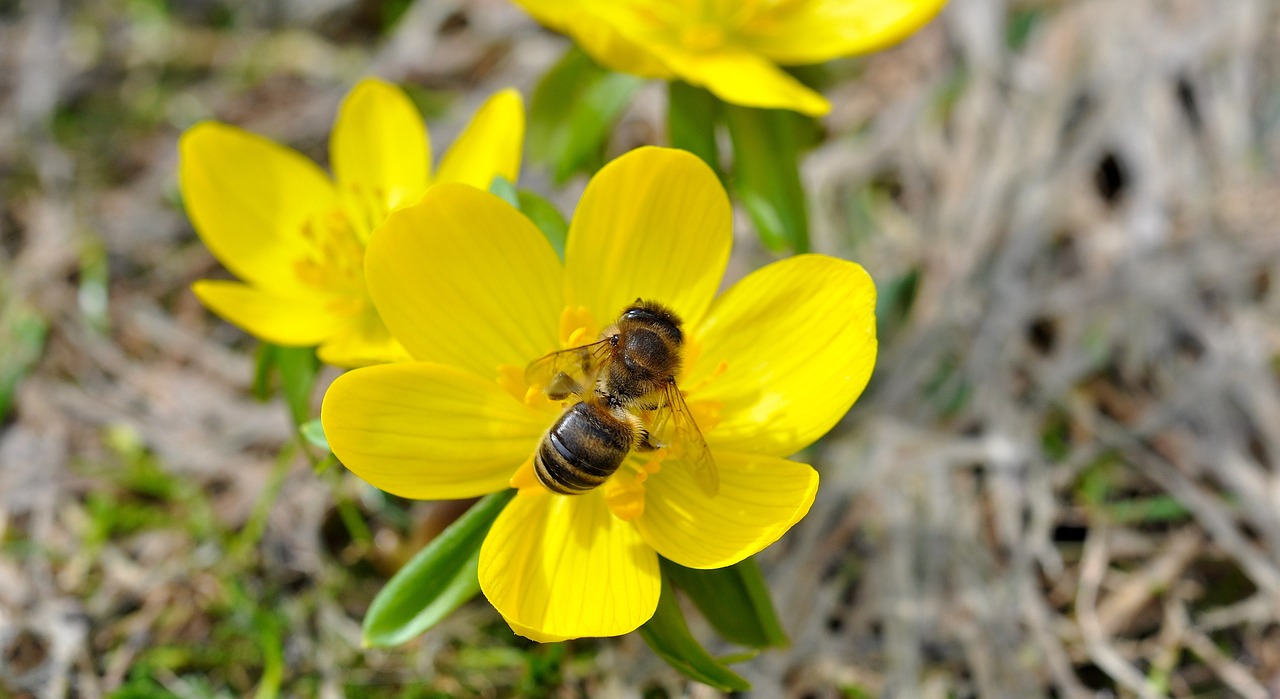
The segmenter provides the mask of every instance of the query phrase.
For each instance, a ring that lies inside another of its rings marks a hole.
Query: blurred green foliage
[[[283,575],[278,563],[268,562],[269,547],[264,548],[267,520],[286,477],[296,462],[296,448],[286,449],[244,526],[229,526],[217,513],[218,494],[166,468],[134,428],[115,424],[100,435],[108,456],[103,462],[79,464],[79,471],[100,485],[85,493],[76,544],[71,551],[56,552],[9,535],[3,541],[4,554],[16,558],[53,553],[62,568],[85,569],[71,592],[86,600],[119,594],[108,586],[105,567],[149,536],[183,540],[174,548],[187,552],[177,576],[128,604],[93,638],[94,650],[106,667],[117,657],[129,658],[123,683],[108,695],[114,699],[149,699],[163,697],[241,697],[316,696],[334,677],[332,667],[315,664],[319,658],[342,658],[339,688],[343,696],[376,699],[396,697],[542,697],[591,672],[597,646],[590,640],[543,646],[514,636],[496,615],[487,615],[485,624],[451,641],[433,660],[438,676],[406,674],[420,651],[414,642],[398,650],[365,650],[345,643],[325,619],[338,605],[355,625],[384,578],[371,563],[372,542],[367,540],[357,566],[337,559],[328,561],[323,575],[314,578]],[[366,537],[372,526],[391,527],[407,538],[414,523],[398,500],[372,490],[369,502],[347,501]],[[130,636],[134,616],[159,603],[164,610],[147,627],[145,639]],[[308,652],[300,659],[290,648],[299,644],[324,644],[323,653]]]

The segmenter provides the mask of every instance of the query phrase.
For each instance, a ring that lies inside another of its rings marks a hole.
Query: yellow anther
[[[533,389],[536,393],[536,388],[527,386],[525,380],[524,369],[516,366],[504,364],[499,366],[497,370],[497,384],[517,400],[530,405],[528,392]]]
[[[721,420],[723,405],[718,401],[705,400],[689,403],[689,410],[704,436],[718,426]]]
[[[532,454],[514,473],[509,482],[510,487],[522,490],[530,488],[538,488],[542,487],[535,472],[534,459]]]
[[[710,374],[705,376],[695,383],[690,385],[682,385],[682,391],[687,397],[691,394],[695,394],[704,389],[710,384],[720,377],[727,371],[728,365],[727,361],[722,360]]]
[[[725,34],[721,27],[708,24],[699,24],[685,28],[681,33],[681,42],[684,47],[695,52],[710,51],[721,47],[725,41]]]
[[[702,344],[695,336],[687,335],[683,344],[683,366],[687,368],[695,365],[702,352]]]
[[[300,224],[301,235],[309,244],[306,251],[293,262],[293,270],[297,278],[303,283],[323,290],[352,293],[364,293],[363,270],[364,245],[350,219],[341,209],[336,208],[316,213]]]
[[[576,347],[587,342],[592,338],[597,330],[595,322],[590,312],[584,305],[566,306],[562,312],[559,325],[559,337],[562,348]]]
[[[649,457],[640,467],[640,471],[637,475],[642,481],[650,475],[658,473],[661,469],[662,463],[669,455],[669,449],[666,447],[662,447],[651,453]]]
[[[603,487],[606,502],[613,514],[624,521],[631,521],[643,514],[645,490],[641,480],[635,472],[629,469],[623,469],[608,480]]]

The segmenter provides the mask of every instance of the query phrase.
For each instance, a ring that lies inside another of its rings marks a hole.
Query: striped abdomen
[[[534,459],[535,473],[543,485],[554,492],[569,495],[585,492],[600,485],[620,467],[633,445],[635,437],[632,425],[626,421],[614,416],[606,407],[593,402],[581,402],[570,407],[548,431],[540,444]]]

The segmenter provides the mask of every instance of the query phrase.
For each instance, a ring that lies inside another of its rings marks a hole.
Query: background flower
[[[432,182],[460,182],[486,188],[497,174],[513,181],[519,172],[524,119],[520,95],[512,89],[497,93],[482,106],[432,174],[429,137],[417,109],[399,88],[375,78],[359,82],[343,101],[330,139],[332,178],[298,152],[232,126],[214,122],[196,124],[183,135],[180,145],[180,182],[185,205],[195,229],[212,253],[243,282],[204,280],[192,285],[197,298],[215,313],[262,340],[284,346],[318,346],[319,356],[327,363],[347,367],[406,358],[404,350],[388,332],[367,294],[362,260],[369,233],[395,208],[418,199]]]
[[[438,186],[417,204],[394,212],[373,237],[366,262],[371,295],[392,332],[418,361],[361,369],[338,378],[326,394],[321,416],[331,447],[348,468],[377,487],[408,498],[468,498],[515,485],[521,490],[494,523],[480,554],[480,587],[515,631],[538,640],[623,634],[652,616],[659,594],[658,554],[688,567],[713,568],[734,564],[776,540],[807,512],[817,489],[817,474],[810,466],[783,459],[819,438],[845,413],[866,384],[875,360],[874,287],[857,264],[818,255],[798,256],[764,267],[714,299],[730,252],[731,222],[728,198],[710,168],[686,152],[646,147],[615,160],[591,180],[573,217],[563,265],[534,225],[500,199],[470,187]],[[558,496],[541,487],[522,466],[563,407],[523,381],[523,368],[546,352],[592,339],[637,296],[669,305],[685,320],[688,363],[680,382],[718,463],[721,487],[715,498],[702,493],[682,464],[633,455],[604,486],[577,496]]]
[[[592,0],[514,0],[543,24],[568,34],[598,62],[616,70],[646,77],[680,80],[706,88],[725,101],[746,106],[789,109],[813,115],[825,114],[831,108],[827,100],[789,75],[777,66],[811,64],[882,49],[908,36],[935,16],[946,0],[617,0],[609,3]]]

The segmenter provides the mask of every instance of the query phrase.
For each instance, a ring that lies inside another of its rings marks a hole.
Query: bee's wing
[[[571,394],[580,395],[594,384],[595,377],[604,364],[611,356],[609,337],[601,340],[581,346],[550,353],[534,361],[526,368],[525,377],[529,385],[539,385],[544,387],[549,397],[558,400]]]
[[[655,428],[661,430],[670,422],[671,433],[669,440],[675,456],[686,463],[692,470],[695,480],[706,494],[713,497],[717,494],[719,487],[719,476],[712,454],[688,407],[683,395],[674,381],[670,381],[665,390],[666,397],[665,404],[658,412]]]

